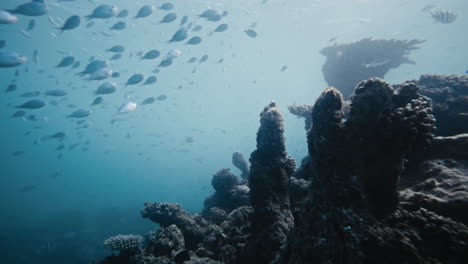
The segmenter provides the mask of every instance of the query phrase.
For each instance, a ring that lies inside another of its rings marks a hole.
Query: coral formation
[[[250,156],[250,171],[246,174],[248,163],[238,153],[233,155],[233,163],[245,175],[239,178],[227,169],[222,169],[215,173],[212,180],[215,193],[206,199],[201,215],[190,215],[177,204],[165,203],[146,203],[141,215],[161,225],[148,236],[144,248],[133,251],[120,250],[120,256],[111,256],[100,262],[104,264],[201,263],[292,263],[465,263],[468,256],[468,132],[464,127],[451,124],[454,119],[436,120],[443,127],[436,129],[430,91],[439,96],[438,90],[444,84],[449,91],[465,91],[466,85],[461,77],[436,76],[393,86],[378,78],[372,78],[358,83],[350,102],[346,102],[338,89],[326,88],[312,107],[290,107],[290,111],[306,117],[308,153],[296,171],[294,160],[287,155],[284,137],[283,116],[275,102],[266,106],[260,115],[260,127],[257,134],[257,148]],[[433,98],[434,105],[441,108],[434,113],[444,119],[442,104],[461,113],[466,112],[457,99]],[[417,42],[395,43],[410,49]],[[433,137],[435,131],[441,135],[452,135]]]
[[[127,255],[133,255],[137,253],[140,249],[140,247],[143,241],[142,237],[138,235],[119,235],[111,237],[104,241],[104,245],[108,248],[113,250],[118,251],[122,254]]]
[[[288,106],[288,111],[289,109],[290,113],[298,117],[299,118],[305,118],[305,126],[306,132],[311,127],[312,123],[312,109],[313,107],[314,106],[305,104],[306,105],[296,105],[296,104]]]
[[[419,48],[417,45],[424,42],[423,40],[418,40],[376,39],[366,38],[356,42],[337,44],[323,48],[320,53],[326,57],[326,61],[322,68],[323,75],[328,85],[337,88],[343,95],[346,100],[353,92],[356,85],[360,82],[369,78],[375,77],[384,78],[386,74],[389,70],[397,68],[402,64],[416,64],[406,56],[412,51]]]
[[[422,75],[419,80],[411,80],[406,83],[414,83],[422,88],[420,93],[432,99],[434,112],[437,122],[436,124],[437,128],[436,135],[445,136],[451,136],[463,133],[468,133],[468,76],[464,75],[452,75],[448,76],[438,75]]]

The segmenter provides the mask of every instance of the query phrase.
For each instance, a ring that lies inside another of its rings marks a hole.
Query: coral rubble
[[[294,160],[287,155],[284,135],[283,116],[276,103],[268,104],[260,114],[260,127],[257,134],[257,149],[251,153],[250,166],[240,153],[234,153],[231,162],[243,172],[239,178],[226,168],[215,173],[211,179],[215,193],[206,199],[201,215],[190,215],[177,204],[165,203],[146,203],[141,215],[160,225],[155,231],[146,236],[147,243],[141,246],[141,237],[120,235],[106,240],[105,245],[121,253],[103,260],[101,264],[204,263],[276,263],[465,263],[468,257],[468,129],[463,125],[453,125],[453,113],[463,116],[466,111],[463,98],[454,98],[455,92],[462,97],[466,95],[466,78],[457,76],[424,76],[419,80],[392,86],[377,77],[358,82],[349,102],[345,101],[341,92],[333,87],[325,89],[313,106],[296,106],[288,108],[292,113],[306,118],[308,153],[297,170]],[[411,49],[418,41],[393,43]],[[448,91],[450,96],[440,97],[443,91]]]

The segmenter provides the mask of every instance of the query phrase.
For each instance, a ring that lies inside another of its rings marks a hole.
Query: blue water
[[[71,15],[87,16],[98,4],[109,3],[130,11],[129,18],[97,20],[92,28],[86,28],[86,20],[76,29],[54,37],[59,32],[46,16],[34,17],[36,24],[30,39],[21,34],[33,17],[19,16],[20,22],[9,25],[0,25],[0,40],[8,41],[4,51],[15,51],[28,57],[28,62],[16,68],[0,68],[0,161],[0,247],[1,263],[62,263],[67,257],[74,258],[67,263],[87,263],[111,253],[102,246],[102,241],[109,236],[121,233],[144,234],[155,226],[139,216],[144,202],[165,201],[180,203],[188,212],[196,213],[202,208],[204,198],[213,192],[210,184],[212,175],[221,168],[228,168],[241,175],[231,163],[231,154],[237,150],[247,157],[255,149],[260,110],[273,99],[283,110],[288,153],[298,162],[308,153],[303,122],[287,112],[287,106],[293,104],[312,104],[326,86],[320,69],[326,59],[319,52],[333,37],[339,42],[356,41],[365,37],[428,40],[409,56],[418,64],[404,65],[387,73],[386,82],[395,83],[418,78],[422,73],[463,74],[468,68],[467,36],[468,17],[468,2],[464,0],[425,1],[421,0],[308,0],[270,0],[263,4],[261,0],[171,0],[179,19],[171,24],[158,24],[167,11],[157,10],[149,17],[135,20],[133,17],[144,3],[160,5],[166,1],[130,0],[57,2],[48,0],[50,17],[64,21]],[[118,83],[117,93],[104,96],[104,103],[91,107],[93,92],[103,81],[87,81],[76,76],[77,70],[82,70],[91,56],[108,60],[113,54],[104,50],[118,44],[127,47],[121,60],[111,61],[110,69],[121,74],[119,78],[109,80]],[[173,49],[181,50],[181,54],[170,67],[161,68],[156,85],[123,87],[126,80],[135,73],[151,76],[159,61],[140,61],[135,53],[158,49],[163,56]],[[37,97],[48,102],[45,108],[26,111],[37,116],[38,121],[9,118],[16,106],[30,99],[19,96],[24,92],[60,89],[69,91],[65,98]],[[183,15],[189,16],[188,21],[204,27],[200,32],[189,34],[202,36],[202,43],[195,46],[167,42],[178,29]],[[437,24],[421,9],[430,3],[442,9],[455,10],[459,15],[455,23],[447,25]],[[164,95],[169,98],[150,105],[139,105],[133,113],[116,116],[118,107],[128,101],[141,103],[146,97]],[[229,12],[220,22],[208,22],[196,17],[209,7]],[[87,128],[83,128],[67,115],[80,108],[93,110],[86,120]],[[67,54],[81,61],[81,67],[75,70],[54,68]],[[36,140],[61,131],[66,133],[64,150],[55,150],[60,143],[56,140]],[[12,9],[24,0],[1,0],[0,9]],[[108,29],[117,21],[127,21],[127,29],[116,33]],[[190,57],[210,56],[205,63],[187,64]],[[227,23],[230,27],[226,32],[209,34],[221,23]],[[250,38],[244,32],[254,23],[258,37]],[[3,89],[14,82],[18,87],[17,91],[4,94]],[[39,64],[33,62],[33,51],[38,50]],[[67,150],[74,143],[81,143],[75,150]],[[195,139],[193,143],[185,142],[190,135]],[[27,185],[33,186],[31,190],[21,191]],[[24,155],[11,155],[21,150]],[[102,32],[113,34],[106,37]]]

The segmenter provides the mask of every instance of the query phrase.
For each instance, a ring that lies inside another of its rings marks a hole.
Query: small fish
[[[87,74],[92,74],[92,73],[97,71],[102,68],[106,68],[109,66],[109,62],[104,60],[96,60],[92,59],[90,63],[86,66],[85,70],[77,74],[78,75],[82,77],[83,76]]]
[[[128,16],[129,15],[129,11],[126,9],[125,9],[121,11],[117,14],[117,16],[115,17],[120,18],[124,18]]]
[[[116,78],[120,77],[120,73],[118,72],[113,72],[111,76],[112,78]]]
[[[5,90],[5,93],[7,93],[11,92],[16,91],[17,87],[17,85],[15,84],[10,84],[10,86],[9,84]]]
[[[200,59],[200,63],[206,62],[208,60],[209,56],[207,55],[206,55],[202,56],[202,58]]]
[[[192,57],[186,62],[189,63],[193,63],[197,62],[198,59],[196,57]]]
[[[59,89],[55,89],[53,90],[49,90],[44,93],[45,95],[59,97],[66,96],[68,94],[67,91]]]
[[[117,14],[118,10],[118,8],[114,5],[110,5],[104,4],[95,8],[91,14],[85,17],[89,20],[94,19],[107,19],[113,17]]]
[[[115,46],[114,46],[106,50],[106,51],[111,52],[120,53],[125,51],[125,47],[121,45],[117,45]]]
[[[257,37],[257,33],[256,31],[252,29],[247,29],[249,30],[244,30],[244,31],[247,35],[248,36],[252,38],[256,38]]]
[[[44,107],[46,104],[46,102],[42,100],[34,99],[29,101],[28,101],[20,105],[16,106],[16,108],[33,109],[38,109]]]
[[[171,3],[167,2],[163,4],[158,8],[161,10],[166,10],[164,11],[172,10],[174,7],[175,6]]]
[[[83,109],[79,109],[75,111],[68,115],[67,116],[67,117],[72,118],[83,118],[87,117],[92,113],[90,112],[92,111]]]
[[[135,17],[136,18],[144,18],[150,16],[154,11],[155,7],[151,5],[144,5],[144,6],[140,8],[140,9]]]
[[[20,111],[17,111],[10,116],[10,118],[18,118],[23,117],[26,113],[26,112],[22,110],[18,110]]]
[[[108,68],[101,68],[92,73],[90,75],[87,79],[88,80],[103,80],[110,77],[112,74],[112,70],[111,70]]]
[[[158,66],[161,67],[169,67],[171,64],[172,66],[173,60],[172,58],[167,58],[163,60],[162,60]]]
[[[160,56],[160,52],[157,50],[151,50],[147,52],[141,59],[152,60],[158,58]]]
[[[140,104],[145,105],[152,104],[157,100],[153,97],[149,97],[149,98],[144,99],[142,103]]]
[[[118,60],[122,58],[122,53],[117,53],[113,55],[110,59],[111,60]]]
[[[27,62],[27,58],[24,56],[17,54],[19,53],[13,52],[4,52],[0,51],[0,68],[5,67],[15,67]]]
[[[177,32],[175,32],[173,36],[169,42],[177,42],[184,41],[188,36],[188,32],[186,28],[185,27],[181,27]]]
[[[282,72],[286,71],[288,67],[286,66],[282,66],[281,71]]]
[[[74,69],[79,68],[81,66],[81,62],[79,61],[77,61],[73,64],[72,69]]]
[[[228,28],[228,24],[221,24],[213,31],[216,32],[223,32],[227,30]]]
[[[161,101],[163,101],[167,99],[167,96],[165,95],[161,95],[157,97],[156,100]]]
[[[194,27],[192,31],[194,32],[198,32],[202,30],[204,28],[200,25],[198,25]]]
[[[218,62],[219,64],[224,62],[224,59],[222,58],[220,58]]]
[[[57,133],[50,135],[45,136],[40,139],[42,141],[53,140],[57,139],[55,140],[63,141],[65,139],[66,135],[66,133],[64,132],[57,132]]]
[[[117,85],[115,83],[109,82],[105,82],[99,86],[95,92],[96,95],[102,95],[114,93],[117,89]]]
[[[11,10],[8,11],[13,14],[18,14],[26,16],[40,16],[44,15],[48,13],[49,9],[43,0],[34,0],[32,1],[24,4],[18,5],[15,9]]]
[[[122,30],[126,28],[126,23],[122,21],[118,21],[120,22],[117,22],[109,29],[114,30]]]
[[[196,139],[196,138],[192,136],[188,136],[185,138],[185,142],[188,143],[194,143]]]
[[[27,25],[26,31],[30,31],[34,30],[34,29],[36,25],[36,21],[35,19],[31,19],[28,24],[28,27]]]
[[[217,10],[211,9],[207,9],[209,10],[206,10],[201,14],[198,16],[207,19],[208,21],[212,21],[215,22],[221,20],[222,16],[223,15],[219,14]]]
[[[382,66],[387,64],[391,61],[389,59],[383,58],[378,58],[380,59],[376,59],[369,63],[364,65],[365,68],[373,68]]]
[[[446,10],[432,10],[428,12],[436,22],[444,24],[449,24],[455,22],[457,18],[457,14],[454,13],[454,12]]]
[[[144,85],[149,85],[153,84],[157,82],[157,77],[155,76],[151,76],[149,77],[148,77],[144,83]]]
[[[77,15],[72,15],[74,16],[71,16],[67,19],[62,27],[58,28],[61,32],[62,33],[67,30],[72,30],[78,27],[81,23],[81,17]]]
[[[127,79],[126,86],[139,84],[139,83],[143,81],[144,77],[143,74],[136,74],[132,75],[128,80]]]
[[[25,92],[19,96],[23,97],[35,97],[40,95],[41,93],[38,91],[34,91],[32,92]]]
[[[176,20],[177,18],[177,17],[176,13],[169,13],[163,17],[163,19],[159,22],[162,23],[170,23]]]
[[[48,14],[48,19],[50,23],[52,23],[55,27],[59,27],[59,25],[55,20],[54,18],[49,15]]]
[[[70,66],[74,64],[75,62],[75,58],[72,56],[66,56],[68,57],[64,57],[61,61],[56,67],[58,68],[62,68]]]
[[[201,37],[197,36],[195,36],[191,38],[186,42],[186,44],[191,45],[197,45],[201,43],[202,41]]]
[[[170,58],[173,59],[179,57],[181,55],[181,51],[177,49],[172,49],[172,50],[168,52],[166,56],[168,57],[166,58]]]
[[[7,41],[5,40],[0,40],[0,49],[5,48],[7,44]]]
[[[35,64],[38,65],[40,60],[39,59],[38,50],[36,50],[38,49],[34,50],[33,55],[33,59]]]
[[[132,112],[137,109],[137,104],[133,102],[128,102],[126,103],[125,103],[118,109],[117,114],[126,114]]]
[[[18,22],[19,18],[15,16],[9,12],[0,9],[0,24],[12,24]]]
[[[188,20],[188,16],[183,16],[180,23],[180,26],[183,26]]]
[[[100,97],[97,97],[93,100],[92,105],[92,106],[101,104],[103,101],[104,100],[103,97],[99,96]]]

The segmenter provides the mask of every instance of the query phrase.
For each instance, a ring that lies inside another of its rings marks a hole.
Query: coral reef
[[[323,75],[328,85],[337,88],[343,95],[346,100],[353,92],[356,85],[360,82],[369,78],[375,77],[384,78],[386,74],[389,70],[397,68],[402,64],[416,64],[406,56],[412,51],[419,48],[417,45],[424,42],[423,40],[418,40],[376,39],[366,38],[356,42],[337,44],[323,48],[320,53],[326,57],[326,61],[322,68]]]
[[[159,227],[146,238],[145,246],[136,250],[119,250],[125,242],[105,242],[121,253],[117,256],[111,256],[100,262],[104,264],[201,263],[276,263],[465,263],[468,255],[468,133],[463,127],[450,124],[455,119],[437,120],[442,127],[436,130],[436,118],[438,113],[444,119],[443,109],[433,112],[433,101],[436,109],[444,105],[465,114],[456,98],[430,99],[431,95],[439,96],[438,89],[443,86],[452,91],[465,91],[466,85],[459,76],[438,76],[392,86],[376,77],[358,83],[350,101],[346,102],[338,89],[332,88],[325,89],[313,106],[290,107],[290,111],[306,118],[308,153],[297,170],[294,161],[287,155],[284,137],[283,116],[275,102],[266,106],[260,115],[260,127],[257,134],[257,148],[250,156],[250,166],[240,154],[233,154],[233,164],[243,172],[240,179],[228,169],[221,169],[213,175],[212,183],[215,193],[206,199],[201,215],[190,215],[177,204],[165,203],[146,203],[141,215],[157,223]],[[419,42],[404,42],[408,49]],[[111,237],[110,241],[122,241]],[[435,130],[440,136],[434,137]]]
[[[290,113],[298,117],[299,118],[305,118],[305,130],[308,131],[312,124],[312,109],[313,107],[314,106],[305,104],[306,105],[297,105],[296,104],[288,106],[288,111],[289,109]]]
[[[422,88],[420,93],[432,99],[434,114],[437,120],[436,124],[437,128],[436,135],[445,136],[451,136],[463,133],[468,133],[468,76],[464,75],[459,76],[455,75],[446,76],[440,75],[422,75],[419,80],[415,80],[407,81],[407,83],[414,83]]]

